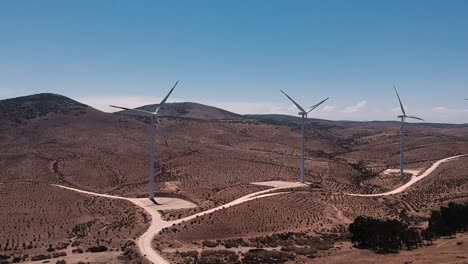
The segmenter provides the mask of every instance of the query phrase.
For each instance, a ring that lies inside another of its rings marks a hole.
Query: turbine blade
[[[113,105],[109,105],[110,107],[126,110],[132,110],[130,108],[122,107]]]
[[[311,107],[307,110],[307,113],[311,112],[313,110],[322,104],[329,99],[329,97],[327,98],[315,105]]]
[[[403,114],[406,115],[404,108],[398,93],[394,85],[393,87],[394,89],[398,98],[401,109]]]
[[[153,113],[148,111],[137,109],[123,107],[112,105],[108,105],[111,107],[125,110],[137,112],[139,113],[143,113],[147,115],[152,115]]]
[[[158,112],[161,107],[163,107],[165,103],[173,91],[176,87],[179,81],[176,81],[176,82],[172,88],[166,96],[160,103],[158,107],[155,112],[156,113]]]
[[[281,90],[280,90],[287,98],[293,102],[293,103],[300,111],[305,112],[307,112],[297,103],[289,96],[284,92]]]
[[[426,121],[424,119],[414,116],[409,115],[409,116],[406,117],[410,118],[415,119],[423,121]]]

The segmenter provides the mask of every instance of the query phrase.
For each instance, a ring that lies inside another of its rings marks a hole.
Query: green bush
[[[227,250],[206,250],[201,252],[201,257],[198,263],[203,264],[211,264],[226,263],[230,263],[234,264],[239,263],[239,256],[235,252]]]
[[[100,245],[102,246],[97,246],[88,248],[88,250],[92,253],[104,252],[108,250],[109,249],[105,246],[104,246]]]
[[[266,263],[264,264],[273,263],[284,263],[288,261],[293,260],[295,259],[295,255],[293,253],[277,251],[268,251],[261,249],[252,249],[245,253],[244,256],[243,263],[248,264]]]
[[[232,247],[236,248],[238,247],[240,243],[238,241],[234,240],[226,240],[224,243],[225,248],[234,248]]]
[[[289,252],[294,251],[294,247],[292,246],[284,246],[283,248],[282,246],[280,250],[285,252]]]
[[[228,255],[228,256],[232,255],[236,255],[236,253],[232,251],[228,250],[205,250],[201,252],[201,256],[204,257],[206,257],[216,255]]]
[[[307,246],[303,247],[294,247],[294,252],[298,255],[311,255],[317,253],[317,249]]]
[[[181,257],[185,257],[198,258],[199,253],[197,251],[193,250],[194,251],[180,252],[179,253],[179,254]]]
[[[320,243],[320,244],[315,245],[315,248],[319,250],[327,250],[333,247],[333,244],[324,243]]]
[[[218,242],[214,241],[212,241],[204,240],[202,243],[203,246],[212,248],[218,246]]]
[[[51,258],[51,255],[45,255],[41,254],[39,255],[38,255],[31,257],[31,261],[35,261],[49,259]]]

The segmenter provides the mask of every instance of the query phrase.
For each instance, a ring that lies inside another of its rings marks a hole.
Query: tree
[[[410,228],[405,224],[397,220],[384,220],[386,221],[360,216],[348,227],[352,236],[351,241],[355,247],[372,249],[378,252],[392,252],[400,250],[404,245],[408,249],[416,248],[420,245],[422,241],[419,229],[414,228]]]

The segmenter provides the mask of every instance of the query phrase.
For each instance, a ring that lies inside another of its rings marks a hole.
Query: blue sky
[[[240,113],[298,113],[278,90],[283,89],[305,106],[310,106],[326,97],[331,97],[327,104],[310,116],[339,120],[396,120],[398,104],[391,85],[396,85],[409,112],[433,122],[468,123],[468,102],[462,99],[468,95],[468,1],[360,1],[165,1],[0,1],[0,99],[42,92],[54,92],[80,100],[106,111],[108,103],[136,106],[158,101],[177,79],[180,83],[171,101],[194,101],[218,106]]]

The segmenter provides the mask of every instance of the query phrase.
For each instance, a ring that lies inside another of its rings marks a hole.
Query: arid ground
[[[148,196],[149,146],[149,122],[143,117],[130,116],[127,112],[105,113],[62,96],[49,93],[0,101],[0,255],[22,257],[30,262],[32,256],[82,249],[84,254],[67,252],[68,261],[93,261],[92,254],[105,254],[115,262],[144,261],[134,242],[148,228],[150,219],[144,210],[127,201],[95,197],[51,186],[58,184],[82,190],[127,197],[144,197]],[[295,261],[307,263],[339,263],[340,258],[373,259],[387,263],[432,252],[429,247],[389,256],[376,256],[364,250],[351,249],[346,237],[347,225],[358,216],[405,219],[415,225],[424,225],[431,211],[451,201],[468,201],[468,157],[441,164],[432,174],[399,194],[382,197],[350,197],[348,193],[373,194],[394,190],[412,178],[409,174],[402,178],[394,174],[384,174],[385,170],[399,168],[399,124],[395,122],[338,122],[310,119],[307,124],[306,159],[306,180],[310,186],[280,190],[278,194],[229,207],[164,229],[155,237],[154,244],[166,258],[175,262],[190,262],[193,252],[186,255],[180,252],[203,251],[209,249],[230,250],[237,255],[260,246],[272,250],[280,246],[264,242],[265,237],[289,233],[294,247],[306,240],[317,245],[318,251],[307,253],[315,258],[298,257]],[[168,129],[167,146],[157,135],[156,158],[156,196],[180,198],[195,203],[196,208],[160,211],[165,220],[177,220],[225,204],[245,195],[269,188],[251,183],[271,180],[293,182],[299,179],[300,132],[297,118],[281,116],[238,115],[219,109],[192,103],[169,104],[163,115],[162,123]],[[468,126],[437,124],[408,124],[406,132],[406,168],[425,172],[436,160],[468,153]],[[445,253],[464,248],[442,241],[436,242]],[[90,253],[85,251],[97,246],[106,246],[106,253]],[[230,259],[232,253],[223,252],[223,258]],[[453,255],[468,257],[459,250]]]

